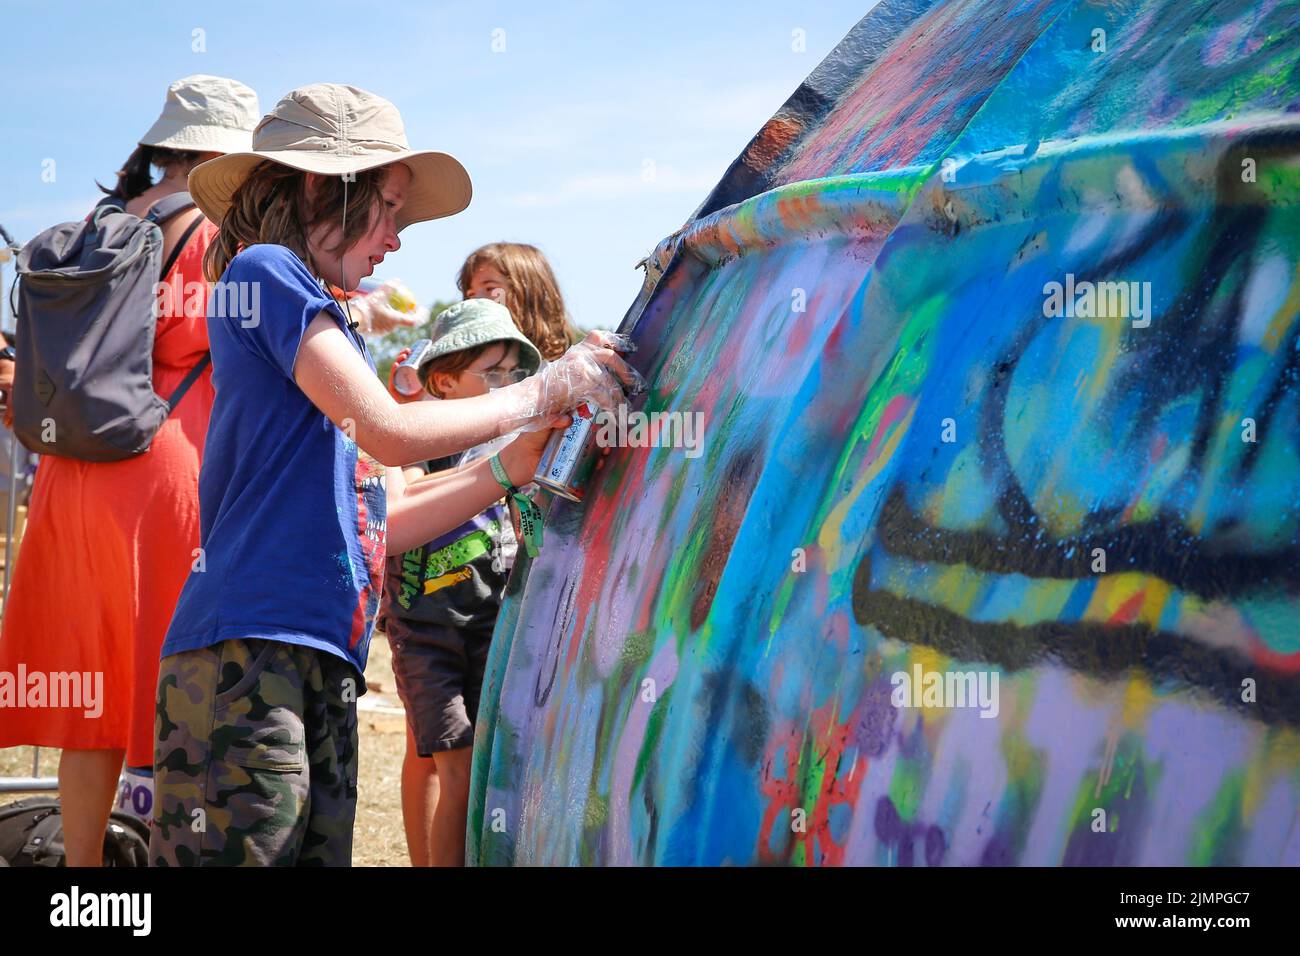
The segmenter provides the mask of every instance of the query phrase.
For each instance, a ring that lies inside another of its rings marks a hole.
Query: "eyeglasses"
[[[500,388],[523,381],[533,373],[523,367],[507,370],[494,369],[485,372],[471,371],[471,373],[481,378],[488,388]]]

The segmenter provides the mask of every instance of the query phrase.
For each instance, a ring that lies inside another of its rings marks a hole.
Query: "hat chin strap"
[[[348,318],[348,325],[354,332],[359,329],[359,321],[353,317],[350,308],[350,299],[347,294],[347,283],[344,262],[344,256],[346,252],[346,220],[348,201],[348,174],[342,175],[343,187],[342,239],[343,243],[340,253],[340,275],[343,283],[344,303]]]

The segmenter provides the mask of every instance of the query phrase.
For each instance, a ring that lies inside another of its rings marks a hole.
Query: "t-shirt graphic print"
[[[365,580],[353,618],[348,648],[353,649],[370,634],[374,624],[382,591],[385,565],[386,513],[386,468],[368,454],[358,448],[357,462],[355,470],[355,488],[357,507],[358,540],[363,558]]]

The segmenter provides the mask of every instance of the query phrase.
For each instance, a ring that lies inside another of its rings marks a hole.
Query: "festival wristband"
[[[520,491],[511,482],[498,454],[491,457],[490,464],[493,476],[514,501],[519,510],[521,531],[527,555],[531,558],[536,557],[542,544],[543,516],[539,507],[533,500]]]

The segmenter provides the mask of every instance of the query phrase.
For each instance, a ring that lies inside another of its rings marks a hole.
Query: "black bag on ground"
[[[22,867],[29,866],[57,867],[66,865],[61,814],[57,799],[50,797],[33,797],[0,807],[0,866]],[[115,810],[111,814],[104,842],[103,866],[146,867],[148,860],[148,827],[128,814]]]
[[[206,355],[165,402],[152,389],[152,360],[155,332],[156,283],[166,274],[202,219],[198,217],[178,242],[167,264],[160,263],[163,241],[159,224],[195,205],[187,193],[176,193],[159,200],[144,219],[125,212],[119,199],[103,200],[87,220],[54,225],[28,242],[17,255],[17,363],[12,400],[14,431],[25,447],[34,452],[97,462],[121,460],[143,453],[169,413],[210,360]]]

